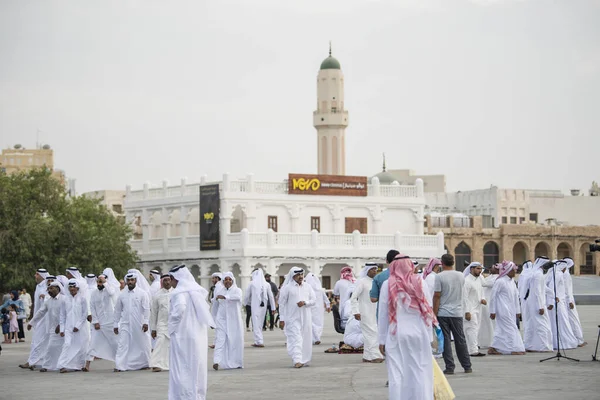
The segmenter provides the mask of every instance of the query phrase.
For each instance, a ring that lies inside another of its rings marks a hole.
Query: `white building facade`
[[[381,185],[376,177],[365,189],[365,196],[311,195],[288,193],[288,181],[274,182],[257,182],[251,174],[240,180],[231,180],[227,173],[219,182],[207,182],[205,177],[200,183],[188,184],[184,179],[179,186],[169,186],[165,181],[162,188],[150,189],[147,183],[142,190],[133,190],[128,185],[124,205],[127,222],[141,226],[142,237],[129,243],[138,253],[142,269],[146,272],[158,266],[164,271],[176,264],[186,263],[204,287],[209,287],[211,273],[232,271],[244,289],[249,283],[252,270],[260,266],[277,282],[294,266],[300,266],[320,277],[325,288],[331,288],[339,278],[341,268],[349,264],[357,274],[366,262],[384,263],[387,252],[393,248],[424,262],[429,258],[444,254],[444,234],[424,235],[424,214],[425,198],[421,179],[411,186]],[[219,230],[220,250],[200,251],[200,210],[199,199],[200,185],[219,184]]]

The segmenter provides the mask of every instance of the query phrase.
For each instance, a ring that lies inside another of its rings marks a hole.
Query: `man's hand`
[[[94,326],[95,330],[100,330],[100,325],[99,323],[95,323]]]
[[[385,356],[385,345],[379,345],[379,349],[381,353],[381,354]]]
[[[467,312],[466,314],[465,312],[465,320],[470,321],[471,321],[471,313]]]
[[[556,303],[559,303],[560,301],[560,300],[557,296],[555,299]]]
[[[361,315],[359,314],[354,314],[355,319],[358,321],[362,320],[361,319]]]
[[[225,296],[221,295],[219,295],[215,298],[218,300],[218,299],[222,299],[225,300],[226,299]]]
[[[30,324],[27,325],[27,330],[30,331],[32,327],[32,325]]]
[[[279,324],[279,328],[283,330],[285,326],[285,322],[284,321],[280,321]]]
[[[64,331],[63,333],[62,331],[60,334],[61,337],[64,337],[65,335]]]
[[[331,308],[329,307],[327,307],[326,310],[327,313],[330,313],[331,312]]]
[[[79,329],[77,328],[73,328],[73,332],[75,333],[79,331]]]
[[[484,299],[482,299],[481,302],[482,305],[487,305],[487,301]]]
[[[157,335],[157,331],[156,330],[152,330],[151,333],[151,337],[154,339],[156,339]]]
[[[545,311],[543,308],[541,309],[539,309],[539,315],[544,315]]]
[[[553,305],[549,305],[548,308],[548,310],[552,310],[554,306]]]
[[[494,314],[490,314],[490,318],[491,320],[495,320],[496,316],[495,312]]]
[[[569,308],[572,309],[574,309],[574,303],[570,302],[569,304]]]
[[[142,329],[143,332],[147,332],[148,330],[148,326],[147,324],[143,324]]]
[[[116,335],[120,334],[119,333],[119,329],[118,328],[114,328],[113,330]]]
[[[55,334],[59,334],[60,332],[60,325],[57,325],[55,329]]]
[[[297,303],[298,307],[302,307],[306,304],[305,303],[304,301],[300,301]]]
[[[87,316],[87,321],[91,323],[92,321],[92,316],[90,315]]]
[[[518,320],[521,321],[522,321],[521,314],[520,313],[516,315]]]
[[[44,299],[45,298],[45,294],[41,294],[39,297],[40,299]]]

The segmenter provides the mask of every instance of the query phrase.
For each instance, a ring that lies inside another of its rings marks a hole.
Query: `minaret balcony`
[[[324,112],[318,111],[313,112],[313,124],[315,127],[320,126],[335,126],[348,127],[348,112],[346,111],[332,109],[328,112]]]

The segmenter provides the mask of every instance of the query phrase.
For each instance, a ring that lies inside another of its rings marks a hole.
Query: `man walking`
[[[223,287],[219,291],[215,293],[215,301],[219,302],[219,308],[215,324],[215,348],[213,362],[213,366],[214,370],[243,368],[244,331],[241,313],[242,290],[236,286],[234,275],[230,272],[226,272],[223,276]]]
[[[363,362],[375,363],[379,363],[383,362],[383,357],[379,350],[378,334],[377,327],[377,306],[371,302],[369,293],[372,286],[373,278],[377,273],[378,265],[375,263],[367,263],[363,269],[361,275],[351,296],[351,309],[355,319],[359,321],[364,342]]]
[[[148,369],[151,349],[151,343],[149,331],[150,301],[148,293],[137,286],[137,278],[135,273],[128,273],[125,277],[127,288],[122,291],[115,307],[114,314],[114,334],[119,335],[118,346],[115,359],[115,372],[120,372],[130,370]]]
[[[436,315],[444,336],[444,347],[443,356],[446,367],[444,373],[448,375],[454,374],[455,365],[451,345],[451,336],[453,334],[457,355],[465,373],[472,373],[471,363],[463,329],[463,301],[464,277],[462,273],[454,270],[454,257],[449,254],[444,254],[441,259],[443,269],[441,273],[437,275],[435,283],[434,296],[434,312]]]
[[[113,330],[115,301],[115,294],[119,291],[118,287],[108,284],[106,275],[100,274],[97,279],[97,289],[91,290],[91,302],[90,307],[92,318],[92,323],[91,338],[85,370],[89,372],[90,362],[97,358],[107,360],[114,362],[117,348],[117,339]]]
[[[259,268],[252,272],[252,279],[246,293],[246,303],[251,305],[252,326],[254,339],[253,347],[264,348],[264,342],[262,328],[266,314],[267,304],[270,304],[273,310],[275,307],[275,302],[271,288],[271,287],[265,280],[262,269]]]
[[[64,343],[64,339],[60,334],[60,314],[65,295],[63,294],[64,288],[58,281],[53,281],[47,289],[49,296],[38,311],[31,320],[26,328],[30,330],[32,326],[36,329],[42,329],[39,323],[45,319],[46,323],[46,333],[48,337],[48,344],[41,361],[41,367],[40,372],[44,372],[58,370],[57,365]]]
[[[169,379],[168,400],[205,400],[207,391],[207,358],[208,326],[214,327],[215,325],[206,300],[208,292],[197,283],[185,264],[172,268],[170,272],[173,290],[171,294],[169,310],[169,321],[168,325],[171,342],[169,366]]]
[[[168,331],[168,315],[170,303],[171,283],[170,275],[166,274],[161,277],[160,282],[162,286],[156,293],[152,299],[151,314],[150,321],[151,337],[156,341],[151,355],[150,366],[153,372],[158,372],[169,369],[169,357],[170,339]]]
[[[60,336],[65,338],[61,354],[58,360],[57,368],[59,368],[61,373],[83,370],[85,365],[90,336],[90,330],[87,318],[89,307],[85,295],[79,292],[80,288],[78,279],[70,279],[68,285],[69,294],[61,305],[60,318]]]
[[[481,264],[477,262],[472,262],[463,272],[465,278],[464,291],[464,331],[467,343],[469,353],[471,357],[480,357],[485,355],[479,351],[478,342],[478,338],[480,326],[482,306],[487,303],[483,296],[483,287],[480,277],[482,270]]]

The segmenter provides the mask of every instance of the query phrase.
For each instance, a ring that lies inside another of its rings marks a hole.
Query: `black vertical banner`
[[[210,185],[200,186],[200,250],[220,250],[220,237],[219,220],[220,203],[219,184]]]

